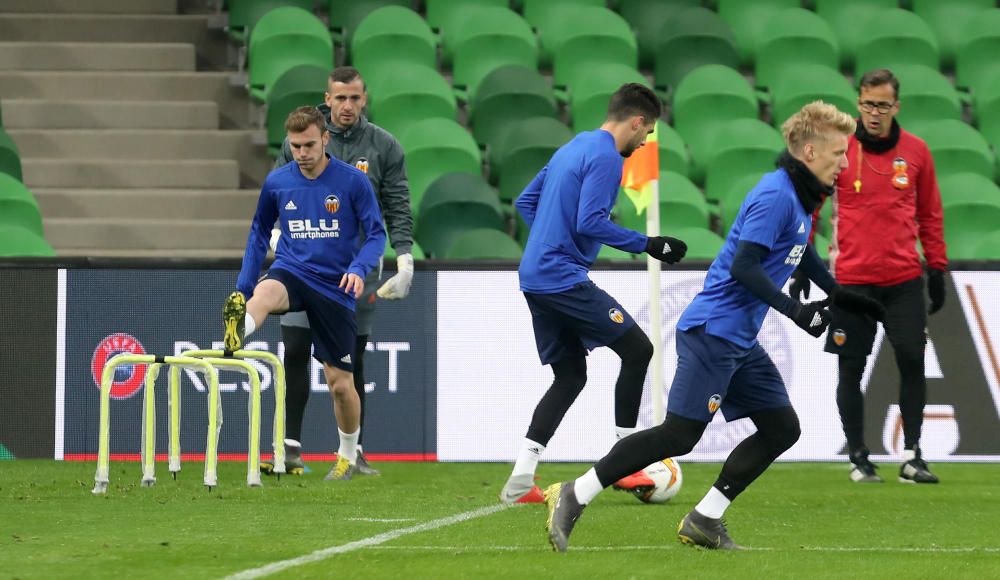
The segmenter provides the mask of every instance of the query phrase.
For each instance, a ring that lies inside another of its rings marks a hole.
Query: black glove
[[[794,307],[789,317],[801,328],[811,335],[818,338],[822,335],[830,323],[831,315],[827,308],[830,302],[829,298],[822,301],[816,301],[803,304],[797,303]]]
[[[929,314],[934,314],[940,310],[944,305],[946,293],[945,278],[945,271],[932,268],[928,270],[928,282],[927,287],[930,300],[930,305],[928,311]]]
[[[651,256],[659,260],[670,264],[674,264],[678,262],[686,255],[687,245],[681,240],[666,236],[658,236],[656,237],[649,237],[646,245],[645,252]]]
[[[792,275],[792,283],[790,284],[789,291],[790,296],[797,301],[800,301],[800,296],[805,299],[809,298],[811,286],[811,283],[807,275],[799,269],[796,269]]]
[[[884,306],[876,300],[863,294],[857,292],[837,285],[831,293],[830,297],[832,304],[850,313],[870,316],[877,321],[884,321],[886,314]]]

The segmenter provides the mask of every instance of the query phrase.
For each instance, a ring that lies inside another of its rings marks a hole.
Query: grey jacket
[[[411,252],[413,220],[410,204],[410,193],[402,148],[398,141],[386,130],[370,122],[362,114],[354,126],[345,131],[332,123],[330,108],[324,104],[317,107],[325,115],[330,136],[327,151],[332,157],[354,166],[366,172],[376,194],[389,234],[391,244],[398,255]],[[282,144],[281,152],[275,163],[276,168],[284,165],[293,160],[287,137]]]

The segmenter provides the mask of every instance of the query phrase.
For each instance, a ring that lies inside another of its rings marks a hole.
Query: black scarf
[[[824,186],[804,163],[792,156],[786,148],[779,156],[776,162],[777,166],[786,170],[795,189],[798,199],[807,213],[812,214],[821,204],[824,198],[833,194],[833,187]]]
[[[861,143],[865,151],[873,153],[884,153],[894,148],[897,144],[900,137],[900,126],[894,118],[887,138],[880,138],[870,134],[865,128],[861,120],[858,120],[855,135],[856,139]]]

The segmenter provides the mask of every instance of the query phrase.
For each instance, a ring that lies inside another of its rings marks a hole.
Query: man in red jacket
[[[887,311],[884,326],[888,340],[893,345],[901,379],[899,404],[903,420],[904,442],[904,462],[900,468],[899,481],[914,483],[938,483],[921,456],[919,445],[926,395],[924,359],[927,314],[940,311],[945,299],[946,248],[943,235],[943,212],[933,161],[924,141],[902,129],[894,118],[899,110],[899,82],[887,68],[867,72],[860,81],[859,111],[860,121],[847,149],[848,169],[840,173],[832,201],[834,234],[829,260],[838,283],[881,301]],[[833,307],[825,351],[839,355],[839,379],[837,401],[853,466],[849,477],[855,482],[881,482],[864,443],[863,400],[860,384],[876,333],[876,320]],[[919,238],[927,264],[928,309],[923,296],[923,266],[915,245]],[[797,272],[795,289],[808,291]]]

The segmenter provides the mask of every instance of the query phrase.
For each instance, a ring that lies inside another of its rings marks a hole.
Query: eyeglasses
[[[876,110],[881,114],[887,114],[895,104],[895,101],[890,103],[886,102],[860,101],[859,105],[862,111],[870,113]]]

